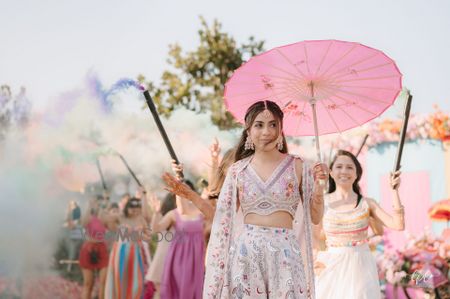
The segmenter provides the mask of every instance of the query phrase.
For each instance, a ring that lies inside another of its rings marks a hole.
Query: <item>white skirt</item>
[[[316,277],[316,299],[381,299],[381,294],[376,263],[374,258],[367,244],[350,247],[331,247],[324,251],[318,253],[317,261],[324,264],[325,268]]]

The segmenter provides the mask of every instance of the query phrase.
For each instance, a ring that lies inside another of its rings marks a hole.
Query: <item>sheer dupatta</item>
[[[227,275],[226,271],[229,267],[228,263],[228,259],[231,243],[239,234],[243,228],[243,218],[241,209],[237,210],[237,179],[240,172],[249,164],[251,157],[248,157],[233,164],[229,169],[220,193],[212,226],[210,238],[208,246],[206,264],[206,272],[203,293],[203,298],[213,299],[228,298],[228,293],[225,283]],[[306,273],[308,288],[311,294],[311,298],[314,298],[314,275],[313,271],[310,208],[309,200],[311,199],[312,191],[312,179],[309,166],[303,162],[302,186],[303,202],[303,207],[300,203],[294,221],[294,229],[299,240]]]
[[[294,218],[293,228],[300,244],[301,252],[304,263],[305,273],[307,280],[307,285],[309,296],[309,298],[315,298],[315,287],[313,263],[312,236],[311,214],[310,212],[314,181],[312,176],[311,167],[307,162],[303,161],[303,166],[301,190],[303,201],[299,205]]]
[[[235,163],[229,168],[217,202],[216,210],[211,230],[210,239],[208,244],[206,270],[203,293],[203,298],[214,299],[222,298],[222,292],[228,266],[228,258],[231,242],[238,235],[238,231],[242,230],[243,224],[243,216],[237,217],[237,180],[238,174],[243,167],[249,163],[250,159],[246,158]]]

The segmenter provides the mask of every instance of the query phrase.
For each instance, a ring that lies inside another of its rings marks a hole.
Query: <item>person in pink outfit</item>
[[[81,219],[81,225],[86,229],[85,240],[81,247],[79,255],[79,263],[83,276],[83,288],[81,298],[84,299],[90,299],[94,283],[94,277],[95,271],[99,271],[99,298],[104,298],[104,288],[106,277],[109,256],[106,242],[104,237],[106,232],[107,216],[105,209],[106,204],[103,196],[99,196],[90,200],[86,211]]]
[[[152,201],[152,207],[155,212],[152,222],[152,231],[155,233],[166,231],[169,227],[174,227],[174,232],[173,237],[170,241],[169,249],[166,256],[161,284],[160,299],[202,299],[202,294],[204,271],[204,255],[205,250],[204,231],[204,217],[200,210],[191,202],[183,198],[177,197],[177,208],[162,216],[160,201],[155,198]]]

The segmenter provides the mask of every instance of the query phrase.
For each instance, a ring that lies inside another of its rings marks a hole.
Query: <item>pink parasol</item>
[[[253,57],[246,63],[237,69],[226,84],[224,97],[227,108],[239,122],[244,123],[245,112],[253,103],[263,100],[275,101],[285,112],[284,133],[289,136],[316,136],[316,146],[319,160],[321,160],[318,135],[340,132],[359,126],[377,117],[392,105],[402,88],[401,80],[402,76],[394,61],[380,51],[357,43],[332,40],[320,40],[318,41],[305,41],[275,48],[262,54]]]

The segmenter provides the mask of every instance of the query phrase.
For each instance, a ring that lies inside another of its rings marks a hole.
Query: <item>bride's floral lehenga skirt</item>
[[[267,227],[245,224],[242,232],[239,236],[233,243],[230,250],[229,262],[229,266],[226,279],[222,293],[222,298],[257,298],[298,299],[307,298],[306,280],[302,258],[298,240],[291,229]]]

